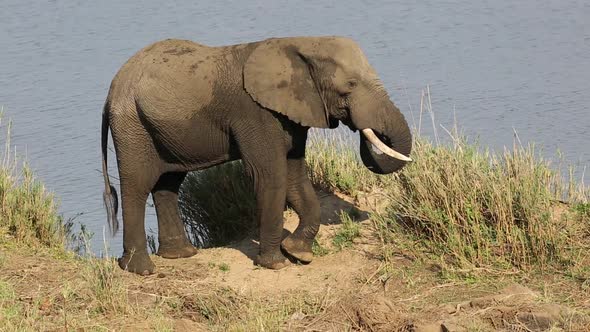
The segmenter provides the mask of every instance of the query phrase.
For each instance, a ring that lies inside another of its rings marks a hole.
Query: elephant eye
[[[349,80],[347,83],[347,87],[350,89],[352,89],[356,87],[358,83],[356,80]]]

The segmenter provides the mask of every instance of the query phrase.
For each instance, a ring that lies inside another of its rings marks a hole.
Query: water
[[[352,37],[359,42],[393,98],[410,122],[418,117],[421,91],[429,84],[437,123],[450,127],[455,116],[464,133],[495,149],[512,145],[514,129],[523,142],[534,141],[543,146],[546,157],[553,157],[559,148],[567,161],[582,167],[590,164],[590,150],[587,131],[590,127],[590,3],[581,1],[407,1],[371,6],[368,1],[254,1],[247,5],[240,1],[187,1],[183,3],[103,0],[92,2],[3,0],[0,7],[0,103],[13,121],[13,141],[19,153],[24,153],[45,184],[61,199],[61,210],[66,218],[81,214],[77,219],[95,233],[94,247],[101,245],[105,218],[102,202],[103,183],[100,171],[100,122],[101,110],[111,79],[121,65],[137,50],[154,41],[171,37],[190,39],[212,46],[259,40],[272,36],[343,35]],[[121,251],[121,233],[109,243],[114,254]],[[155,229],[155,213],[150,207],[147,212],[147,224]],[[110,152],[110,174],[116,176],[114,155]],[[426,134],[432,133],[429,117],[422,128]]]

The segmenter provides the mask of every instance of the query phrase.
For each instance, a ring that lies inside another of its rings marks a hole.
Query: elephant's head
[[[408,125],[400,111],[391,101],[376,73],[357,44],[350,39],[339,37],[320,37],[316,38],[288,38],[270,39],[259,43],[246,60],[244,68],[244,82],[245,88],[254,100],[264,107],[275,111],[304,126],[323,128],[335,128],[340,121],[355,131],[360,130],[360,151],[363,162],[372,172],[383,174],[392,173],[402,168],[410,159],[412,140]]]

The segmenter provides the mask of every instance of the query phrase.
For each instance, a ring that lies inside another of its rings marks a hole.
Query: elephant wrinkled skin
[[[120,182],[123,225],[123,255],[119,260],[120,268],[140,274],[153,274],[155,267],[147,253],[144,220],[146,198],[151,193],[157,212],[159,248],[157,254],[166,258],[188,257],[197,253],[186,236],[178,211],[178,190],[187,172],[206,168],[232,160],[243,159],[247,174],[253,179],[257,201],[257,216],[260,227],[260,250],[255,263],[271,269],[279,269],[289,264],[283,252],[304,263],[312,261],[312,243],[321,223],[319,202],[306,173],[305,148],[309,127],[336,128],[340,122],[361,134],[361,154],[364,165],[376,173],[386,174],[400,170],[409,160],[412,142],[410,131],[403,116],[390,100],[377,75],[356,43],[350,39],[341,37],[294,37],[269,39],[258,42],[222,47],[210,47],[185,40],[170,39],[154,43],[139,51],[126,62],[113,79],[103,111],[102,126],[102,156],[105,187],[104,197],[110,226],[113,232],[118,230],[117,213],[118,197],[108,178],[106,161],[108,133],[110,128],[116,153]],[[287,201],[299,215],[300,223],[294,233],[281,242],[283,209]]]

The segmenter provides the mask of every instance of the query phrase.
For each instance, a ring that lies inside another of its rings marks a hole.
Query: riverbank
[[[233,240],[229,245],[201,250],[195,257],[170,261],[153,256],[157,269],[156,274],[144,278],[121,271],[111,257],[78,256],[68,249],[79,236],[70,233],[57,213],[53,198],[28,170],[16,167],[13,159],[5,157],[0,176],[0,325],[5,330],[108,330],[249,331],[253,330],[322,331],[497,331],[582,331],[590,329],[590,259],[586,254],[590,245],[590,208],[587,189],[561,177],[562,173],[538,157],[533,147],[518,146],[502,154],[490,153],[454,135],[450,144],[438,144],[418,137],[412,155],[415,161],[396,176],[378,177],[364,168],[354,154],[339,144],[338,137],[312,141],[309,146],[308,166],[322,204],[322,225],[314,249],[315,261],[308,265],[293,265],[278,271],[265,270],[251,264],[257,249],[256,238]],[[289,209],[285,213],[285,229],[292,230],[299,218]]]

